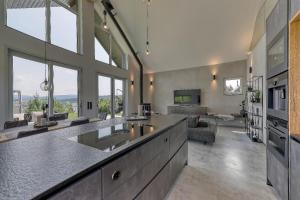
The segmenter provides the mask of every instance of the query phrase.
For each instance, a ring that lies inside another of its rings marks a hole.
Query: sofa
[[[212,116],[208,116],[207,114],[208,108],[197,105],[190,105],[186,106],[182,105],[181,106],[177,105],[172,105],[174,106],[168,106],[168,114],[183,114],[188,116],[188,139],[191,140],[202,142],[205,144],[209,143],[211,144],[215,142],[216,133],[217,131],[217,125],[216,118]]]
[[[217,127],[216,120],[213,118],[203,117],[205,116],[192,115],[194,116],[188,116],[188,130],[187,128],[188,134],[188,139],[191,140],[202,142],[205,144],[211,144],[215,142]]]

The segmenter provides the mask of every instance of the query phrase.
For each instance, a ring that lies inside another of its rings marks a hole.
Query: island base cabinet
[[[188,145],[187,141],[186,141],[177,153],[170,162],[170,183],[172,186],[175,182],[181,171],[187,163],[188,155]]]
[[[139,200],[163,200],[166,196],[175,182],[177,178],[180,174],[185,165],[186,165],[188,157],[188,145],[187,140],[178,151],[175,155],[161,171],[150,183],[137,197],[136,199]]]
[[[290,158],[291,162],[290,167],[290,200],[299,200],[300,198],[300,189],[299,191],[300,185],[300,143],[296,141],[293,139],[291,139],[291,151]]]
[[[136,199],[137,200],[162,200],[167,194],[169,190],[170,186],[169,178],[170,172],[169,174],[170,168],[170,164],[169,162],[155,178],[140,194]]]
[[[85,177],[66,188],[49,198],[51,200],[101,200],[101,195],[102,197],[101,190],[101,170],[97,170],[97,171]]]

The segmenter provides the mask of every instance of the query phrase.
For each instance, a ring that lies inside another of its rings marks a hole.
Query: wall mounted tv
[[[201,90],[199,89],[195,89],[191,90],[175,90],[174,93],[174,104],[189,105],[196,104],[200,105],[201,101]]]

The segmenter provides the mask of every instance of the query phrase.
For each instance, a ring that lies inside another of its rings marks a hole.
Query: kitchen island
[[[185,116],[174,115],[166,116],[153,116],[148,121],[127,122],[124,118],[114,119],[77,126],[10,141],[0,144],[0,199],[120,199],[163,199],[176,179],[182,169],[187,162],[187,147],[186,120]]]

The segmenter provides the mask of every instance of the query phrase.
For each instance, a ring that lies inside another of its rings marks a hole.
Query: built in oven
[[[285,71],[287,71],[288,67],[288,42],[287,27],[284,27],[277,35],[267,46],[267,78],[270,78],[275,76]]]
[[[281,119],[288,120],[288,73],[286,72],[272,78],[268,80],[268,103],[267,114]]]
[[[288,130],[287,128],[288,122],[281,119],[276,118],[272,117],[268,117],[267,125],[268,125],[267,147],[267,148],[284,166],[288,167],[288,159],[289,155],[288,146]]]

